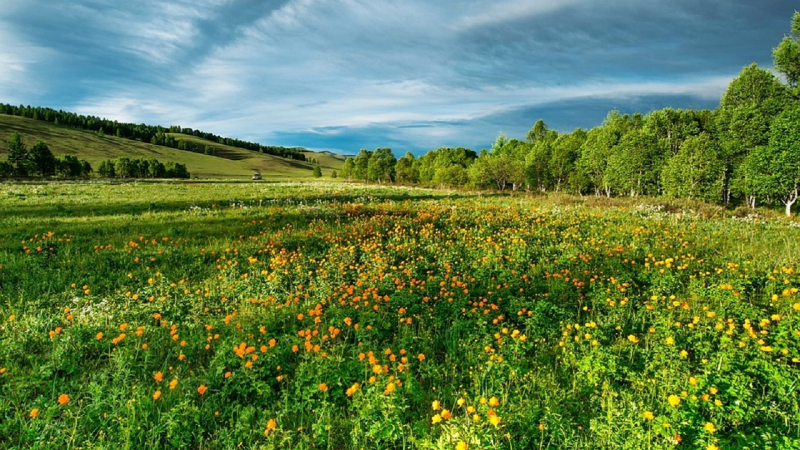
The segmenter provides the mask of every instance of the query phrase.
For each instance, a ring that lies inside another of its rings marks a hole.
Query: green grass
[[[0,448],[393,448],[452,449],[464,443],[471,449],[708,449],[794,449],[800,445],[800,405],[796,392],[800,371],[800,226],[773,214],[745,216],[700,204],[663,205],[654,200],[486,195],[338,183],[152,182],[0,183]]]
[[[19,132],[28,148],[38,141],[44,141],[55,155],[69,154],[89,161],[95,169],[101,161],[120,157],[139,158],[153,157],[162,162],[173,161],[185,164],[193,177],[204,178],[250,178],[255,171],[260,171],[265,179],[312,179],[313,164],[286,159],[210,142],[196,137],[176,134],[176,138],[188,140],[204,145],[208,144],[220,149],[220,156],[209,156],[105,135],[58,126],[47,122],[13,116],[0,115],[0,142],[6,143],[13,132]],[[332,170],[340,168],[344,162],[320,153],[324,177],[329,177]],[[5,155],[7,151],[4,144],[0,144],[0,156]]]

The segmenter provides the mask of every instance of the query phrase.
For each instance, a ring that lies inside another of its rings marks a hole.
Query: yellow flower
[[[627,339],[632,343],[634,343],[634,344],[639,342],[639,338],[636,336],[632,334],[630,335],[629,335]]]
[[[499,400],[495,397],[491,397],[489,400],[489,405],[492,407],[497,407],[499,404]]]
[[[441,422],[442,418],[439,414],[435,414],[432,418],[432,422],[433,424],[437,424],[437,423]]]
[[[456,446],[456,450],[467,450],[468,448],[468,444],[467,444],[463,441],[459,441]]]
[[[275,419],[270,419],[267,421],[266,428],[264,434],[267,435],[276,428],[277,425]]]
[[[680,404],[681,400],[679,396],[673,394],[668,397],[668,402],[671,406],[676,407]]]
[[[706,448],[706,450],[719,450],[719,449],[716,445],[712,444],[709,444]]]
[[[643,414],[644,419],[649,420],[653,420],[654,418],[654,417],[653,413],[649,411],[645,411]]]
[[[493,426],[497,427],[502,419],[493,411],[491,409],[488,413],[489,421]]]
[[[435,411],[440,409],[441,405],[439,401],[437,400],[436,400],[432,402],[432,409]]]
[[[714,424],[710,422],[706,422],[704,426],[704,428],[707,432],[712,433],[716,432],[716,428]]]
[[[396,386],[394,382],[390,382],[386,387],[383,394],[388,395],[390,394],[395,390]]]

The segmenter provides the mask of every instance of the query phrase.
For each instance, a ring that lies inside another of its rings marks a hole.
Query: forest
[[[216,149],[209,146],[201,146],[188,140],[176,138],[170,134],[179,134],[188,135],[225,145],[301,161],[305,161],[304,148],[296,147],[268,146],[233,138],[222,137],[211,133],[180,126],[165,127],[142,124],[125,123],[98,117],[81,115],[45,107],[17,106],[0,103],[0,114],[10,115],[45,121],[58,125],[105,134],[162,146],[212,155],[216,153]]]
[[[761,205],[783,205],[788,216],[797,199],[800,182],[800,109],[798,83],[800,76],[800,13],[794,13],[791,33],[773,51],[775,69],[782,75],[782,79],[770,71],[754,64],[747,66],[729,85],[715,110],[700,110],[666,108],[646,113],[623,114],[616,110],[610,111],[602,124],[589,130],[578,128],[568,134],[551,130],[543,120],[536,121],[523,140],[511,139],[501,132],[489,150],[483,149],[480,153],[464,148],[438,148],[417,158],[410,152],[396,160],[389,149],[361,150],[358,155],[347,160],[340,175],[348,179],[456,188],[460,187],[510,189],[534,192],[562,191],[580,195],[631,196],[643,195],[693,199],[730,205],[745,204],[751,208]]]

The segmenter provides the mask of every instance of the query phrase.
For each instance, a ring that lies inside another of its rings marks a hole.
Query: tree
[[[29,151],[29,156],[31,171],[32,171],[42,176],[51,176],[55,174],[56,170],[56,159],[45,143],[39,140]]]
[[[8,162],[12,168],[12,176],[27,176],[28,149],[22,141],[19,132],[14,132],[11,136],[7,144],[8,150]]]
[[[614,190],[633,196],[645,194],[656,195],[658,191],[659,172],[661,155],[659,151],[658,143],[653,135],[647,133],[640,127],[629,132],[622,137],[609,158],[604,182]]]
[[[678,153],[669,160],[663,170],[662,177],[663,190],[666,195],[678,198],[687,198],[708,201],[719,201],[722,197],[722,179],[724,167],[717,144],[707,132],[700,135],[687,138],[682,145]]]
[[[543,139],[547,134],[549,130],[547,125],[545,124],[543,120],[539,119],[529,131],[526,136],[526,140],[530,143],[534,143],[539,140]]]
[[[780,114],[774,121],[770,132],[768,164],[770,176],[767,189],[774,195],[779,198],[785,206],[786,215],[790,217],[792,205],[797,201],[800,185],[800,106],[795,106]]]
[[[577,127],[572,133],[560,135],[553,144],[549,162],[549,167],[554,185],[556,191],[560,190],[561,186],[568,181],[569,176],[574,170],[575,166],[575,162],[580,154],[580,150],[587,137],[587,132]]]
[[[346,157],[345,161],[341,170],[341,176],[351,181],[353,174],[355,167],[354,158],[350,157]]]
[[[715,119],[721,151],[726,164],[723,178],[725,201],[729,201],[731,185],[739,181],[732,181],[734,172],[742,174],[737,168],[747,157],[750,151],[759,146],[768,145],[770,124],[789,102],[789,92],[770,71],[758,68],[756,63],[745,68],[729,85],[721,100]]]
[[[368,163],[368,178],[379,182],[380,183],[394,181],[395,175],[395,168],[397,161],[391,149],[389,148],[377,148],[372,154]]]
[[[785,76],[790,86],[796,87],[800,78],[800,12],[795,11],[792,20],[792,27],[791,25],[792,34],[784,37],[782,41],[777,47],[773,49],[774,67]]]
[[[419,170],[416,164],[416,160],[414,156],[411,152],[407,152],[404,156],[397,160],[395,168],[395,173],[396,181],[400,183],[419,183]]]
[[[322,173],[321,169],[319,165],[315,165],[313,168],[313,176],[316,178],[318,178],[322,177]]]
[[[498,189],[502,191],[510,184],[515,185],[522,182],[524,178],[523,163],[509,154],[502,154],[484,153],[475,162],[470,171],[473,181],[476,185],[480,185],[486,182],[492,182]]]
[[[338,174],[336,170],[333,170],[331,174],[331,178],[335,179],[338,178]]]
[[[612,110],[607,116],[602,126],[591,129],[581,149],[581,155],[576,164],[578,169],[594,189],[596,196],[603,192],[606,196],[610,196],[613,188],[608,184],[609,180],[606,175],[610,159],[615,147],[621,138],[633,124],[627,115],[620,115],[618,111]]]
[[[369,175],[368,170],[369,162],[372,156],[372,152],[365,149],[361,149],[357,156],[354,158],[354,162],[353,175],[357,180],[369,181]]]

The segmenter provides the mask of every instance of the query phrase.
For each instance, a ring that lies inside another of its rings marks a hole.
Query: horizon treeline
[[[180,126],[172,126],[168,127],[119,122],[94,116],[87,116],[46,107],[16,106],[8,104],[0,103],[0,114],[22,117],[49,122],[57,125],[109,135],[177,149],[212,155],[216,155],[217,149],[188,140],[176,138],[170,134],[182,134],[204,139],[219,144],[301,161],[305,161],[304,148],[298,147],[267,146],[252,142],[231,138],[222,137],[211,133]]]
[[[624,114],[612,109],[601,125],[588,130],[577,128],[568,134],[550,130],[543,120],[537,121],[523,140],[511,139],[501,132],[490,149],[477,152],[463,148],[439,148],[417,158],[409,152],[397,160],[390,149],[361,150],[358,155],[347,159],[339,175],[348,179],[448,187],[495,188],[502,191],[507,188],[538,192],[563,191],[581,195],[630,196],[643,195],[695,199],[726,204],[746,203],[751,209],[760,204],[784,204],[788,216],[797,198],[800,184],[800,93],[800,12],[793,15],[792,32],[773,51],[775,68],[785,77],[785,84],[771,72],[753,64],[746,67],[729,85],[715,110],[700,110],[667,108],[647,113]]]
[[[63,178],[88,178],[93,170],[89,162],[85,160],[81,160],[72,155],[63,155],[55,157],[45,142],[39,140],[29,149],[22,141],[21,136],[18,132],[14,132],[7,143],[8,153],[6,161],[0,161],[0,178],[14,177],[19,178],[34,176],[48,177],[55,176]]]

